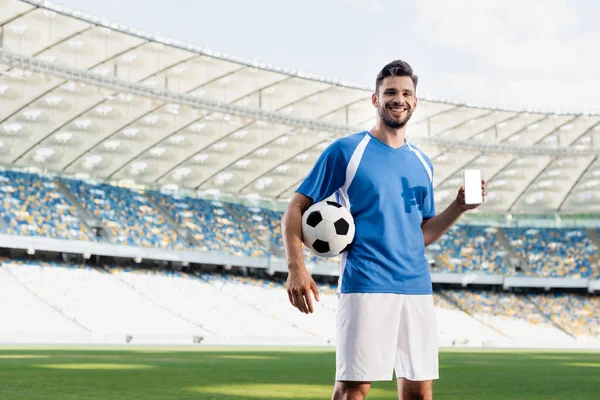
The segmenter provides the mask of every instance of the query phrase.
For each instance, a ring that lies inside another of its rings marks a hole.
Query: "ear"
[[[376,93],[373,93],[372,96],[372,103],[375,108],[379,107],[378,106],[378,98]]]
[[[417,108],[418,103],[418,99],[415,94],[415,99],[414,99],[415,101],[413,109],[413,113]]]

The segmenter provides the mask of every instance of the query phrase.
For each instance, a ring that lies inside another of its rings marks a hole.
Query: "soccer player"
[[[432,399],[432,380],[438,379],[438,361],[437,332],[430,274],[423,248],[438,239],[468,210],[478,206],[465,204],[464,187],[459,188],[456,199],[438,216],[434,210],[433,165],[425,154],[405,140],[406,126],[418,104],[416,93],[417,79],[408,63],[397,59],[385,66],[376,77],[376,90],[372,97],[372,104],[377,110],[377,122],[372,129],[338,139],[323,152],[293,197],[282,219],[283,238],[289,271],[286,286],[290,303],[303,313],[312,313],[314,309],[311,293],[318,302],[319,295],[316,285],[304,264],[302,252],[302,213],[314,202],[319,202],[335,194],[337,201],[349,209],[355,221],[356,231],[352,246],[342,256],[338,287],[336,369],[336,379],[332,399],[357,400],[366,398],[372,381],[389,380],[396,374],[399,399]],[[482,181],[482,193],[485,199],[485,181]]]

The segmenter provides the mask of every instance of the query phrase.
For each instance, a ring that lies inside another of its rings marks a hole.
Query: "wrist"
[[[460,203],[457,199],[455,199],[450,206],[456,213],[460,215],[464,214],[467,210],[465,207],[465,205]]]
[[[289,273],[290,272],[297,272],[303,270],[305,270],[305,267],[303,261],[297,260],[293,260],[295,261],[288,261],[288,265],[287,265]]]

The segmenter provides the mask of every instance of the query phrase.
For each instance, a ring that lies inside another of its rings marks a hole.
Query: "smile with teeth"
[[[402,107],[388,107],[388,109],[389,109],[395,113],[400,113],[407,110],[406,108]]]

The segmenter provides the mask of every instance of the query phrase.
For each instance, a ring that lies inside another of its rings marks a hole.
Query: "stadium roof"
[[[41,170],[113,180],[149,183],[161,186],[272,199],[288,199],[323,149],[335,138],[373,127],[376,114],[370,102],[371,88],[220,54],[204,48],[185,44],[41,1],[0,0],[0,164],[19,167],[36,167]],[[461,183],[463,168],[479,168],[490,182],[488,202],[480,209],[485,212],[538,213],[600,212],[600,145],[600,115],[495,108],[422,98],[410,124],[408,138],[432,158],[435,168],[436,203],[439,210],[451,201]]]

